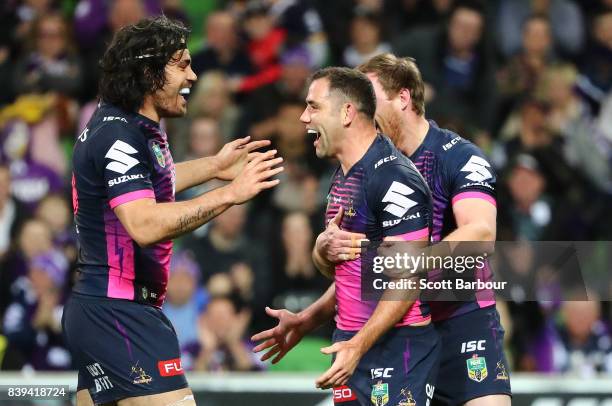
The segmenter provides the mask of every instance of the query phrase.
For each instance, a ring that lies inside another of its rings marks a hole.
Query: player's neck
[[[377,134],[376,129],[372,126],[362,126],[346,134],[341,150],[336,156],[340,163],[344,175],[364,156],[374,141]]]
[[[139,114],[149,119],[158,123],[160,122],[160,117],[152,102],[146,97],[145,98],[144,102],[142,106],[138,111]]]
[[[425,118],[424,116],[415,115],[408,119],[402,127],[402,135],[400,145],[397,146],[405,155],[410,156],[418,149],[423,142],[429,130],[430,126],[429,122]]]

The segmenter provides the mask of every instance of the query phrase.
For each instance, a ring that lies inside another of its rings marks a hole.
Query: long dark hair
[[[185,49],[190,30],[180,22],[170,20],[164,16],[154,18],[144,19],[135,24],[124,27],[116,33],[111,44],[105,53],[101,63],[102,74],[99,86],[99,95],[103,101],[111,103],[124,110],[131,112],[135,112],[142,106],[145,95],[153,93],[162,88],[166,84],[165,69],[166,64],[173,61],[177,62],[181,58],[175,59],[174,55],[177,51]]]

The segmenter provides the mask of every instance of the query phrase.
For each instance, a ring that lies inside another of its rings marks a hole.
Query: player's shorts
[[[440,335],[442,346],[439,373],[436,382],[435,400],[434,405],[460,405],[472,399],[488,395],[501,394],[511,394],[508,365],[503,349],[504,330],[501,325],[498,312],[494,306],[489,306],[434,324]]]
[[[439,337],[432,324],[425,326],[413,327],[407,326],[392,329],[379,340],[362,358],[347,385],[334,388],[333,392],[334,404],[343,406],[372,405],[415,405],[424,406],[429,403],[433,395],[435,378],[437,373],[440,349],[440,342]],[[350,340],[357,332],[352,331],[345,331],[336,329],[332,338],[334,342]]]
[[[62,323],[65,338],[72,355],[74,365],[78,370],[78,383],[77,390],[87,389],[95,403],[106,403],[130,397],[152,395],[180,389],[188,386],[181,364],[179,346],[174,328],[161,310],[153,306],[125,300],[86,296],[73,293],[64,307]]]

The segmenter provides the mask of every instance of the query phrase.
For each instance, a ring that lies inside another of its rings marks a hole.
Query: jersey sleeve
[[[400,236],[406,241],[427,238],[429,235],[432,201],[426,184],[415,168],[404,164],[391,164],[374,171],[369,183],[367,199],[368,205],[373,212],[377,225],[383,229],[383,237]]]
[[[128,127],[120,124],[111,123],[98,130],[103,132],[96,137],[100,142],[92,145],[93,149],[92,154],[94,158],[96,170],[102,176],[111,209],[128,202],[144,198],[155,198],[151,180],[151,169],[148,148],[145,137]]]
[[[479,198],[487,201],[496,206],[496,175],[493,168],[484,154],[478,147],[471,143],[465,142],[458,145],[449,151],[454,154],[447,168],[447,176],[449,180],[450,194],[453,204],[465,198]]]

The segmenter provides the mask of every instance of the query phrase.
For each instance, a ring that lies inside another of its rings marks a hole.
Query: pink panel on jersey
[[[393,237],[399,237],[403,239],[405,241],[413,241],[428,237],[429,235],[429,230],[427,227],[420,230],[415,231],[395,236]]]
[[[121,223],[112,212],[107,212],[105,216],[105,227],[107,254],[109,268],[107,294],[107,297],[134,300],[134,287],[133,282],[135,278],[133,241]]]
[[[73,212],[75,216],[78,212],[78,192],[76,186],[76,182],[75,177],[73,172],[72,177],[71,183],[72,189],[72,194]]]
[[[493,205],[496,206],[496,202],[494,198],[486,193],[480,192],[470,191],[472,192],[465,192],[457,194],[452,200],[452,204],[454,204],[458,201],[465,199],[471,198],[475,198],[482,199],[487,201]]]
[[[357,259],[352,261],[346,261],[336,266],[335,275],[337,310],[336,323],[338,328],[342,330],[352,331],[356,331],[361,329],[369,319],[377,306],[378,302],[374,301],[361,301],[361,260]],[[395,325],[396,327],[405,326],[429,320],[431,316],[422,316],[420,308],[421,300],[416,300],[404,317]]]
[[[125,203],[136,200],[146,198],[150,198],[155,199],[155,195],[152,189],[144,189],[140,190],[126,193],[116,197],[110,200],[109,204],[111,209],[113,209],[118,206]]]

